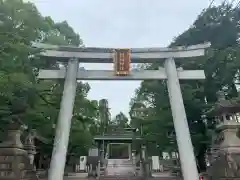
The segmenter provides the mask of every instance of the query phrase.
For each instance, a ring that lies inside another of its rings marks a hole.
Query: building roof
[[[94,140],[135,140],[133,139],[140,140],[141,138],[141,137],[135,133],[136,128],[119,128],[116,126],[112,126],[112,129],[111,129],[107,132],[102,135],[98,135],[94,137]]]
[[[95,136],[94,138],[95,142],[97,140],[120,140],[118,141],[127,140],[132,140],[136,139],[137,140],[141,140],[142,138],[138,136],[134,137],[133,136],[121,135],[97,135],[99,136]]]

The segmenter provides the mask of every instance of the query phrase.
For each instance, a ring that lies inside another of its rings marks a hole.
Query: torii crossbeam
[[[159,70],[136,70],[130,71],[123,76],[116,75],[116,71],[96,70],[89,70],[79,69],[79,63],[83,62],[88,63],[114,63],[114,49],[104,48],[89,48],[67,47],[42,44],[33,44],[34,47],[41,48],[44,50],[39,55],[46,57],[50,60],[55,60],[68,62],[68,66],[66,70],[40,70],[39,75],[39,79],[65,79],[65,82],[60,111],[56,131],[55,142],[49,172],[48,180],[63,180],[67,149],[69,138],[72,114],[76,90],[76,84],[77,80],[140,80],[167,79],[168,92],[170,101],[177,141],[184,180],[198,180],[198,173],[194,154],[190,135],[181,91],[179,81],[179,79],[190,79],[188,80],[205,79],[204,70],[187,70],[177,69],[175,63],[174,59],[182,60],[184,58],[201,56],[205,56],[205,49],[211,46],[208,43],[186,47],[164,48],[141,48],[128,50],[131,54],[130,59],[132,63],[151,63],[164,61],[164,68],[160,68]],[[126,72],[125,65],[122,66],[124,72]]]
[[[89,70],[79,69],[77,73],[76,79],[79,80],[152,80],[167,79],[167,75],[164,69],[154,70],[140,70],[130,71],[129,75],[127,76],[115,76],[114,71],[108,70]],[[179,69],[177,70],[178,78],[181,79],[190,79],[194,80],[199,79],[205,79],[205,75],[203,70],[183,70]],[[66,76],[66,70],[40,70],[39,73],[38,78],[41,79],[64,79]]]

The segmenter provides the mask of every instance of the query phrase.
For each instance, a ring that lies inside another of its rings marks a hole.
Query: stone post
[[[89,172],[90,176],[93,176],[93,167],[91,163],[89,169],[90,174]]]
[[[143,163],[141,159],[140,161],[140,176],[143,176],[144,172]]]
[[[97,179],[101,178],[100,177],[101,169],[101,163],[99,159],[97,166]]]
[[[146,159],[146,146],[144,145],[142,145],[142,158],[144,162]]]
[[[34,163],[34,159],[36,152],[36,147],[34,142],[35,134],[33,131],[30,131],[28,135],[25,140],[25,144],[24,146],[26,150],[28,153],[29,158],[30,160],[30,164],[33,165],[34,169],[35,167]]]
[[[132,163],[134,168],[134,172],[136,175],[136,150],[132,150]]]

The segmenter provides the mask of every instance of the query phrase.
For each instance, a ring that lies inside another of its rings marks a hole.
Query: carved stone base
[[[10,130],[9,130],[7,138],[4,142],[0,144],[0,180],[7,180],[5,179],[12,180],[38,180],[38,179],[32,165],[30,163],[30,159],[29,159],[27,151],[24,150],[23,147],[22,143],[20,139],[21,135],[21,130],[16,130],[12,129]]]
[[[228,178],[235,179],[240,178],[240,153],[231,153],[231,154],[220,152],[222,153],[219,153],[215,160],[216,161],[213,161],[211,165],[208,169],[208,175],[213,179],[211,180],[228,179]]]

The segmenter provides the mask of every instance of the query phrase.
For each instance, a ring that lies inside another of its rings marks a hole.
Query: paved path
[[[64,177],[64,180],[89,180],[85,178],[73,177]],[[46,179],[39,179],[42,180],[48,180]]]
[[[85,178],[73,177],[65,177],[64,180],[89,180]]]

